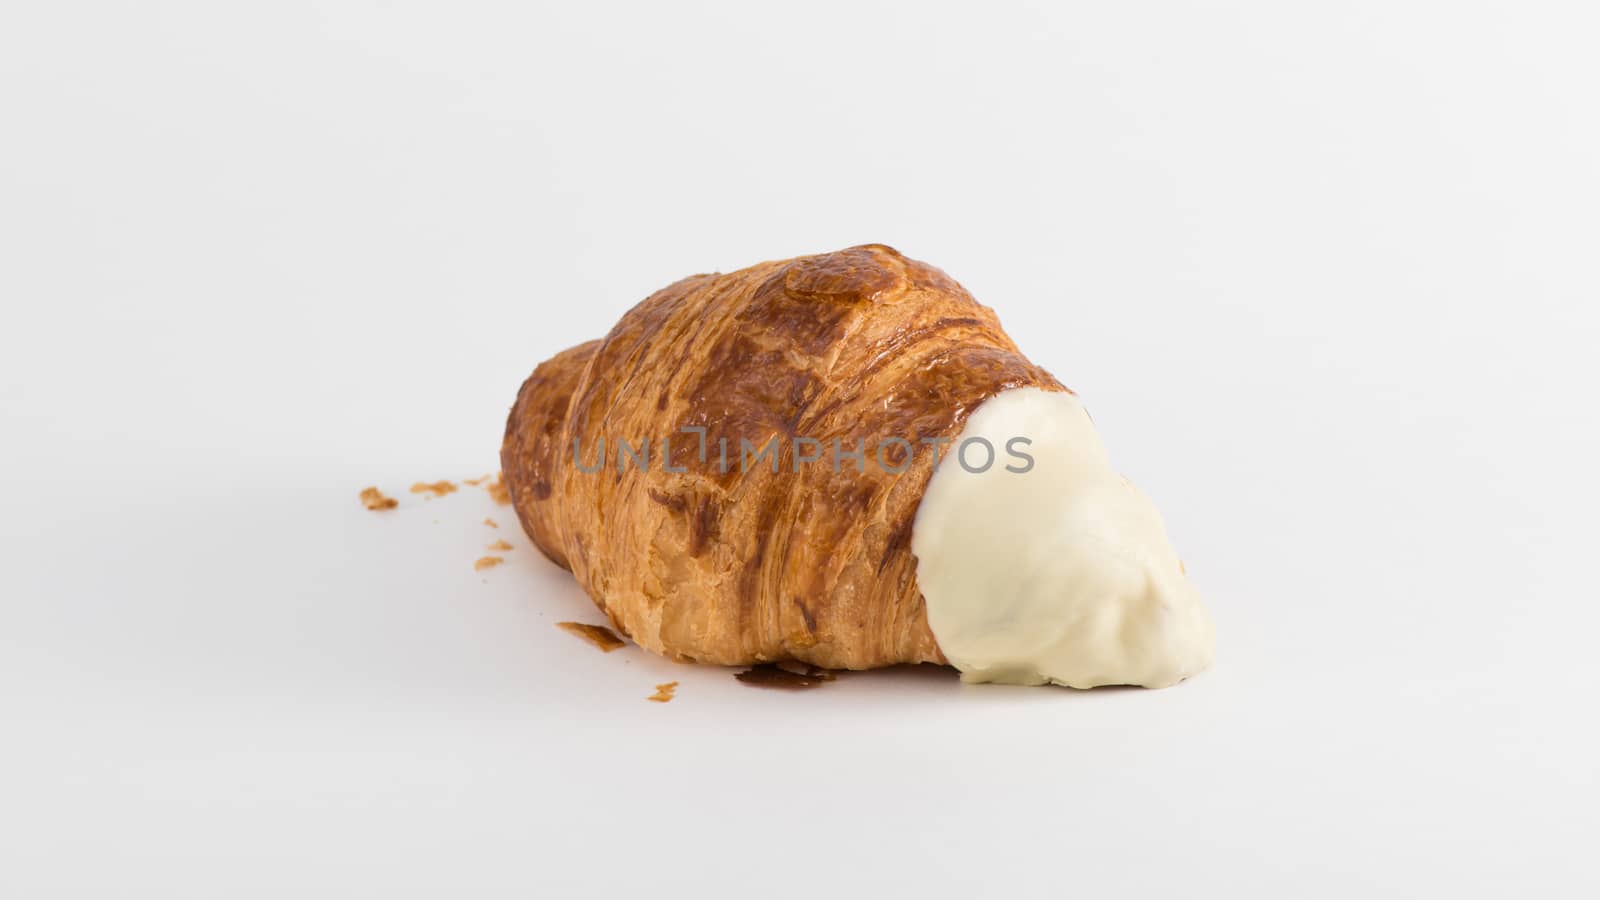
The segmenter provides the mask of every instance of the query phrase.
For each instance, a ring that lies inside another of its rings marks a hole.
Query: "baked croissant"
[[[828,668],[865,669],[903,663],[954,664],[968,680],[1070,684],[1171,684],[1206,666],[1212,654],[1213,628],[1147,499],[1106,465],[1103,450],[1076,396],[1022,355],[993,314],[944,273],[880,244],[683,279],[639,303],[602,339],[570,348],[538,366],[522,386],[506,426],[501,465],[516,513],[539,550],[572,573],[616,628],[646,649],[680,660],[732,665],[791,660]]]

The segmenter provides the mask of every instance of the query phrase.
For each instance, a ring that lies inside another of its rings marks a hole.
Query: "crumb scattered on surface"
[[[483,520],[483,524],[489,527],[494,528],[498,528],[498,524],[491,518],[486,518]]]
[[[398,501],[383,494],[376,486],[363,489],[360,493],[360,498],[366,509],[375,511],[392,509],[398,507]]]
[[[673,699],[678,682],[673,681],[662,684],[657,684],[655,694],[651,695],[647,699],[654,702],[665,703]]]
[[[625,642],[607,627],[569,621],[557,622],[557,627],[591,642],[601,650],[608,653],[614,650],[625,646]]]
[[[478,478],[474,478],[464,479],[464,483],[470,486],[480,486],[496,476],[486,474]]]
[[[484,556],[475,561],[474,566],[474,571],[482,571],[502,564],[505,560],[501,557],[495,556]]]
[[[502,539],[498,540],[491,544],[487,545],[486,549],[493,551],[509,551],[515,548],[510,543]]]
[[[436,497],[447,495],[456,491],[458,487],[447,479],[433,483],[425,483],[419,482],[412,485],[409,491],[419,494],[426,493]]]
[[[509,505],[511,502],[508,490],[504,482],[503,473],[497,475],[495,481],[487,485],[486,489],[493,500],[497,503],[503,505]]]
[[[795,690],[813,688],[837,679],[836,673],[819,667],[792,661],[785,661],[780,663],[759,665],[735,674],[736,679],[747,686],[787,690]]]
[[[1180,558],[1180,573],[1186,575],[1186,567],[1183,561]]]

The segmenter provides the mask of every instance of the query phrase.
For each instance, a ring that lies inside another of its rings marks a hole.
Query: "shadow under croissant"
[[[735,678],[746,686],[784,690],[800,690],[818,687],[837,678],[836,672],[807,664],[786,661],[759,665],[736,673]]]
[[[813,689],[837,680],[842,676],[937,684],[946,684],[953,678],[959,678],[959,672],[952,666],[928,663],[916,664],[900,664],[867,670],[831,670],[795,660],[785,660],[751,666],[735,672],[733,677],[748,687],[790,691]],[[588,641],[607,653],[629,644],[610,629],[603,626],[564,621],[556,623],[558,627]],[[1145,689],[1134,685],[1105,685],[1092,689],[1096,693]],[[1013,685],[997,684],[985,687],[1017,687]]]
[[[866,670],[830,670],[796,661],[787,660],[753,666],[734,673],[737,680],[750,687],[780,690],[804,690],[818,687],[845,677],[852,679],[912,679],[929,683],[939,682],[946,683],[958,677],[958,672],[952,667],[933,664],[903,664]]]
[[[871,678],[915,681],[931,684],[959,680],[959,672],[952,666],[930,664],[903,664],[867,670],[830,670],[795,661],[782,661],[753,666],[736,672],[734,678],[749,687],[789,691],[813,689],[845,677],[852,679]],[[1104,685],[1085,691],[1068,689],[1064,693],[1107,693],[1129,691],[1143,692],[1148,689],[1135,685]],[[1023,687],[1018,685],[984,684],[985,688]],[[1063,693],[1059,691],[1047,691],[1043,694]],[[1040,692],[1028,691],[1031,695]]]

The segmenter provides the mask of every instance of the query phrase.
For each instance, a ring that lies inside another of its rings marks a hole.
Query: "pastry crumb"
[[[569,621],[557,622],[557,627],[589,641],[604,652],[608,653],[614,650],[625,646],[625,642],[607,627]]]
[[[482,485],[495,476],[487,474],[477,478],[469,478],[463,480],[465,484],[476,487]]]
[[[455,492],[458,487],[447,479],[432,483],[425,483],[419,482],[412,485],[410,491],[417,494],[425,493],[430,494],[434,497],[440,497]]]
[[[485,548],[492,551],[509,551],[515,548],[510,543],[502,539],[490,544]]]
[[[398,501],[383,494],[376,486],[364,488],[360,493],[360,499],[366,509],[376,511],[392,509],[398,507]]]
[[[498,524],[491,518],[486,517],[483,521],[484,525],[491,528],[499,528]]]
[[[656,685],[656,693],[646,698],[653,702],[665,703],[672,700],[679,682],[674,681]]]
[[[494,501],[501,505],[509,505],[511,501],[507,487],[504,482],[503,473],[500,473],[494,482],[488,484],[486,490]]]
[[[501,557],[495,556],[484,556],[476,560],[473,567],[475,571],[482,571],[502,564],[505,560]]]

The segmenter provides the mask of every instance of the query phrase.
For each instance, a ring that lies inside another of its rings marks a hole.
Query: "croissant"
[[[523,384],[508,418],[501,455],[505,482],[518,518],[538,549],[570,572],[616,628],[646,649],[675,659],[729,665],[792,660],[831,669],[866,669],[904,663],[954,664],[967,680],[1071,684],[1173,684],[1210,663],[1214,631],[1151,503],[1106,464],[1103,447],[1076,396],[1020,352],[991,312],[942,271],[879,244],[679,280],[634,306],[603,339],[575,346],[540,364]]]

